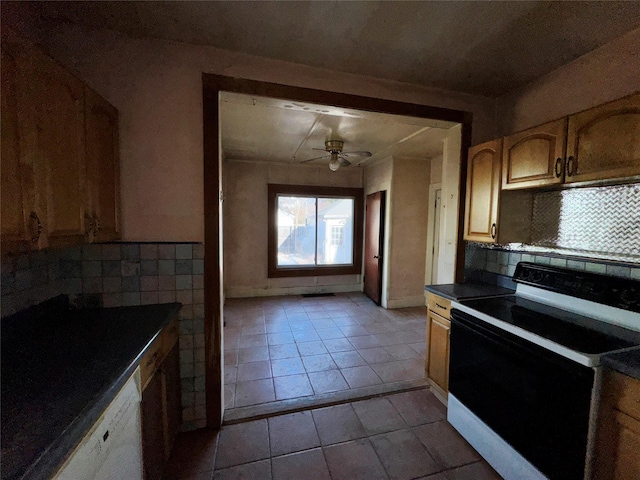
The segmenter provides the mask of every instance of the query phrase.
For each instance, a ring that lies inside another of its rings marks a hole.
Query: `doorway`
[[[205,360],[206,380],[205,384],[207,425],[211,428],[219,428],[222,423],[224,411],[223,394],[223,360],[222,356],[223,322],[222,232],[221,203],[223,199],[221,170],[222,156],[220,136],[219,92],[227,92],[287,99],[324,105],[333,105],[339,107],[447,121],[462,124],[462,176],[466,171],[466,151],[470,144],[471,114],[467,112],[405,103],[382,99],[288,86],[207,74],[203,74],[204,192],[205,216],[205,270],[204,274],[205,302]],[[460,266],[464,265],[464,248],[458,258]],[[464,184],[465,178],[461,178],[461,198],[464,198]]]
[[[364,271],[364,293],[377,305],[381,305],[382,289],[383,256],[384,238],[385,212],[385,202],[386,196],[384,191],[379,191],[367,196],[366,200],[365,221]]]
[[[425,285],[436,285],[438,282],[438,266],[440,255],[440,224],[442,205],[442,185],[439,183],[429,185],[429,224],[427,228],[427,263],[425,266],[425,277],[424,281]]]

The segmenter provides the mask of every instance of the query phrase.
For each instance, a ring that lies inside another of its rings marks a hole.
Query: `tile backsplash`
[[[206,424],[205,403],[204,299],[204,245],[196,243],[114,243],[89,245],[56,250],[44,250],[2,259],[1,302],[1,317],[7,316],[60,294],[67,294],[77,306],[100,305],[111,307],[177,302],[184,304],[180,312],[180,353],[184,431],[202,427]]]
[[[477,278],[477,272],[482,271],[509,277],[513,276],[517,263],[523,261],[538,264],[591,272],[625,278],[640,280],[640,265],[636,266],[620,263],[594,260],[577,257],[571,257],[555,254],[542,254],[509,250],[473,242],[466,242],[465,261],[465,278]]]

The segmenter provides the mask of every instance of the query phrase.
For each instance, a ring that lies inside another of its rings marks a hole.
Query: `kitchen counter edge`
[[[514,294],[514,290],[494,285],[475,283],[456,283],[452,284],[425,285],[425,291],[432,293],[453,301],[475,298]]]
[[[601,361],[602,365],[640,381],[640,348],[636,348],[622,352],[614,353],[603,356]]]
[[[183,304],[175,303],[148,305],[153,307],[165,306],[164,318],[158,320],[158,328],[146,341],[141,340],[142,349],[126,364],[122,364],[123,370],[112,382],[105,384],[104,388],[96,395],[95,399],[78,413],[53,444],[48,447],[37,460],[28,467],[21,478],[44,479],[52,478],[99,419],[102,414],[114,399],[122,387],[135,371],[144,355],[150,346],[157,338],[165,327],[177,316]],[[131,307],[116,307],[121,311],[127,309],[143,311],[144,305]]]

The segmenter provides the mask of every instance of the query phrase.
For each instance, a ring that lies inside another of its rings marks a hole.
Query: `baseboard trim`
[[[387,308],[391,309],[396,308],[401,308],[419,306],[425,306],[425,298],[424,294],[409,297],[405,297],[394,299],[387,299]]]
[[[256,297],[279,296],[310,294],[335,293],[341,293],[362,292],[362,286],[359,284],[349,284],[345,285],[331,285],[315,286],[293,287],[260,288],[248,287],[225,287],[225,298],[239,298]]]

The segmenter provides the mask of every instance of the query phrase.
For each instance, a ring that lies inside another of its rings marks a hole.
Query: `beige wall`
[[[224,246],[224,288],[226,297],[241,297],[324,292],[361,291],[361,275],[280,278],[269,279],[267,273],[267,245],[268,241],[267,210],[267,187],[268,183],[300,185],[313,185],[347,187],[363,187],[363,169],[355,167],[332,172],[325,166],[278,165],[261,162],[253,162],[225,160],[222,167],[224,199],[223,206]]]
[[[118,108],[120,115],[121,173],[123,239],[130,241],[202,241],[204,234],[203,220],[202,127],[202,72],[388,99],[472,111],[474,120],[474,142],[493,138],[494,100],[357,75],[345,74],[211,48],[151,39],[136,39],[110,31],[90,31],[81,27],[70,25],[53,31],[41,32],[38,40],[51,55],[74,72]]]
[[[430,183],[430,163],[428,159],[393,158],[392,193],[389,207],[392,211],[391,215],[390,238],[388,262],[388,293],[387,304],[388,308],[423,305],[428,216],[428,187]]]
[[[498,136],[506,135],[610,101],[617,99],[640,90],[640,29],[637,29],[583,56],[519,90],[499,98],[497,104]]]

